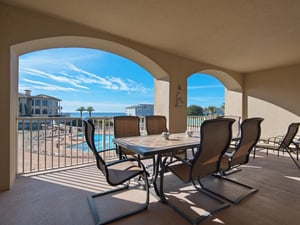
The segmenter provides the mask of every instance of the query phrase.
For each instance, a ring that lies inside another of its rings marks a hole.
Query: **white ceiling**
[[[26,7],[54,16],[62,18],[113,34],[178,55],[198,61],[215,65],[239,72],[245,73],[300,63],[300,0],[294,0],[0,0],[7,3]]]

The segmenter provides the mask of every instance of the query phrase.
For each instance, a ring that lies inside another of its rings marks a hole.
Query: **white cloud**
[[[30,67],[24,67],[24,65],[20,69],[20,74],[28,75],[38,77],[45,79],[50,82],[51,81],[61,83],[65,86],[73,86],[71,87],[59,88],[60,91],[67,90],[73,90],[70,88],[74,87],[78,89],[90,89],[89,86],[93,84],[98,85],[102,88],[112,90],[126,91],[129,93],[134,92],[145,93],[149,90],[143,86],[143,84],[136,83],[135,81],[129,79],[123,80],[122,78],[114,76],[108,77],[103,77],[79,68],[73,64],[68,64],[67,69],[68,71],[58,72],[59,75],[57,75],[40,70]],[[48,86],[44,86],[44,88],[51,91],[53,87]],[[41,87],[38,88],[41,89]]]
[[[33,84],[28,88],[26,89],[37,89],[42,90],[59,91],[70,91],[79,92],[79,90],[74,88],[64,87],[56,85],[54,85],[47,83],[39,81],[36,81],[28,79],[24,79],[22,80],[28,83],[29,83]]]
[[[58,48],[56,49],[50,49],[42,50],[30,53],[20,57],[20,65],[26,66],[27,67],[31,67],[35,65],[43,65],[60,66],[63,64],[78,62],[82,62],[82,61],[98,59],[99,60],[104,57],[105,53],[103,51],[94,49],[71,48]]]
[[[103,85],[105,87],[109,87],[111,86],[111,82],[110,82],[106,79],[101,77],[94,74],[81,69],[72,64],[70,64],[69,67],[72,71],[78,72],[80,74],[87,75],[87,77],[85,76],[80,76],[76,78],[82,82],[87,83],[91,83]]]
[[[48,80],[50,80],[61,83],[68,84],[69,84],[75,87],[85,89],[89,89],[88,87],[80,85],[78,80],[74,79],[73,79],[70,77],[63,76],[59,76],[41,71],[36,69],[28,68],[22,68],[22,70],[21,71],[25,73],[30,75],[39,77],[44,78]]]
[[[72,71],[78,72],[81,75],[76,78],[79,80],[84,83],[93,84],[98,84],[103,88],[107,89],[124,91],[133,92],[145,92],[148,90],[141,84],[139,84],[134,81],[129,79],[123,80],[119,77],[114,76],[108,77],[105,78],[95,74],[86,71],[79,68],[72,64],[70,64],[69,67]]]

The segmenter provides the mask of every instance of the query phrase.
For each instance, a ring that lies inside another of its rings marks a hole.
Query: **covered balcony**
[[[18,58],[22,54],[41,49],[64,47],[77,47],[101,49],[126,57],[147,69],[155,79],[154,111],[167,117],[169,131],[174,132],[183,132],[187,126],[187,78],[193,73],[206,73],[219,79],[226,87],[225,100],[225,114],[246,117],[263,117],[262,137],[284,135],[290,122],[299,122],[300,109],[298,97],[300,93],[299,85],[300,79],[300,4],[298,0],[284,1],[183,1],[179,0],[153,1],[78,1],[64,0],[55,4],[51,1],[0,0],[0,56],[1,60],[0,75],[1,104],[0,113],[1,130],[0,171],[0,224],[93,224],[86,197],[89,193],[105,189],[105,185],[93,162],[86,161],[85,166],[78,168],[69,167],[55,172],[46,171],[42,174],[18,175],[18,130],[17,126]],[[247,183],[258,188],[259,192],[239,204],[230,207],[205,220],[202,224],[299,224],[299,171],[288,157],[262,153],[255,159],[251,159],[249,165],[245,166],[241,172],[233,175]],[[160,203],[152,195],[150,208],[144,212],[117,222],[115,224],[168,224],[174,221],[178,224],[188,224],[170,208]],[[177,104],[177,94],[180,86],[182,103]],[[124,196],[124,201],[131,205],[129,196]],[[30,143],[25,148],[33,148]],[[39,172],[44,167],[36,167]],[[64,152],[56,152],[57,156]],[[45,162],[45,156],[40,162]]]

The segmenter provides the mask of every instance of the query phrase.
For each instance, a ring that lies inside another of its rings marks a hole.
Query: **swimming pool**
[[[94,137],[95,144],[98,151],[102,151],[101,150],[114,148],[115,146],[113,142],[113,138],[114,136],[110,134],[111,135],[105,135],[105,137],[101,134],[95,134]],[[82,151],[89,151],[89,149],[88,145],[86,141],[80,143],[71,145],[67,146],[67,149]],[[105,139],[105,146],[103,149],[103,140],[104,142],[103,136]]]

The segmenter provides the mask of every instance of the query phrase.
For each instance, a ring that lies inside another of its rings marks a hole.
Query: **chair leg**
[[[123,187],[96,194],[88,196],[88,201],[92,214],[95,224],[96,225],[100,225],[107,224],[112,222],[123,218],[134,214],[142,211],[148,208],[149,202],[149,191],[148,180],[146,174],[144,174],[146,194],[146,198],[145,202],[141,205],[141,207],[135,210],[129,211],[116,217],[109,219],[106,221],[101,221],[96,205],[94,199],[95,198],[99,197],[116,192],[122,191],[126,189],[128,189],[129,186],[127,185]]]
[[[241,170],[240,165],[232,167],[228,170],[224,171],[224,175],[227,175],[225,176],[235,173],[240,172],[242,169]]]
[[[206,187],[204,184],[202,187],[202,188],[211,193],[226,200],[235,204],[237,204],[241,202],[244,199],[252,194],[253,194],[259,190],[255,188],[245,184],[229,178],[223,175],[219,175],[215,174],[214,177],[215,177],[222,180],[230,182],[243,187],[249,190],[235,199],[230,199],[230,198],[223,195]]]
[[[298,168],[299,169],[300,169],[300,165],[299,164],[296,160],[291,153],[291,150],[288,148],[286,148],[286,150],[290,157],[296,165]],[[296,155],[298,161],[298,150],[297,148],[297,152]]]
[[[195,184],[193,183],[197,190],[199,190],[206,195],[210,197],[221,204],[217,207],[212,210],[211,210],[205,214],[198,217],[194,219],[190,218],[187,214],[182,211],[174,204],[167,200],[167,199],[164,193],[163,182],[164,184],[163,178],[164,180],[163,175],[165,171],[164,172],[164,169],[160,171],[160,194],[161,202],[168,204],[171,208],[172,208],[180,215],[189,222],[194,225],[198,224],[199,223],[213,214],[225,208],[230,206],[229,204],[212,195],[209,193],[197,188]]]
[[[253,159],[255,159],[256,153],[256,146],[254,146],[253,151]]]

